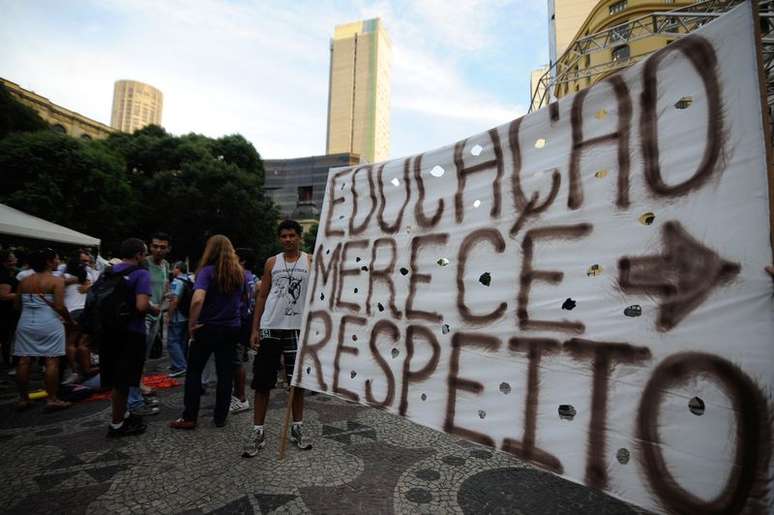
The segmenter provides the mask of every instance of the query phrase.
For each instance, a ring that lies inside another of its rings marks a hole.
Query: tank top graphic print
[[[309,272],[307,253],[301,252],[297,261],[290,263],[285,262],[282,252],[275,257],[275,262],[271,272],[272,276],[272,285],[267,298],[260,324],[260,329],[300,329],[303,315]]]

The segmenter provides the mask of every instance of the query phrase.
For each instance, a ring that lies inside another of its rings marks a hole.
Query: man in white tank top
[[[283,360],[288,384],[291,383],[296,358],[298,337],[301,326],[309,274],[311,267],[311,256],[300,251],[302,240],[302,227],[295,220],[284,220],[278,227],[278,235],[283,252],[267,260],[256,301],[251,336],[251,346],[257,350],[253,363],[253,376],[251,387],[255,390],[254,423],[246,440],[242,457],[254,457],[265,445],[264,423],[270,392],[276,385],[277,373]],[[292,407],[293,423],[290,439],[301,449],[307,450],[313,447],[303,437],[302,428],[304,397],[304,389],[295,388]]]

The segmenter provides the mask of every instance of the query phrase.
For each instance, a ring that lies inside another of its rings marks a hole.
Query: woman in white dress
[[[15,335],[14,356],[18,357],[16,376],[20,394],[17,409],[22,410],[32,406],[27,391],[30,364],[34,357],[45,357],[45,385],[48,395],[46,409],[50,411],[66,408],[71,404],[57,398],[59,378],[59,358],[65,354],[65,333],[63,319],[69,321],[69,315],[64,305],[64,296],[65,286],[63,278],[52,275],[52,271],[56,270],[59,263],[58,255],[52,249],[45,249],[34,254],[30,260],[34,273],[25,278],[19,285],[16,300],[17,307],[21,312]]]

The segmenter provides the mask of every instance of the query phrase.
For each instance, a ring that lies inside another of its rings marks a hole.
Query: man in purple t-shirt
[[[101,383],[103,388],[112,388],[112,420],[108,430],[107,437],[116,437],[142,434],[147,427],[139,416],[131,415],[127,410],[129,387],[139,387],[145,358],[145,336],[146,332],[145,319],[146,314],[158,315],[159,310],[150,303],[151,289],[150,273],[142,267],[147,253],[147,247],[141,239],[131,238],[121,242],[120,255],[122,262],[113,266],[108,274],[125,274],[123,278],[127,283],[128,294],[127,303],[135,308],[125,328],[115,330],[101,335],[100,353]]]

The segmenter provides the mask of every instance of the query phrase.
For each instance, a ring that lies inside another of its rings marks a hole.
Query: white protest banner
[[[774,508],[768,488],[772,476],[770,402],[774,376],[774,284],[763,268],[772,262],[767,168],[751,6],[747,3],[626,70],[542,110],[444,148],[403,159],[331,171],[311,273],[294,384],[386,410],[436,429],[507,451],[570,479],[656,511],[699,513],[766,512]]]

